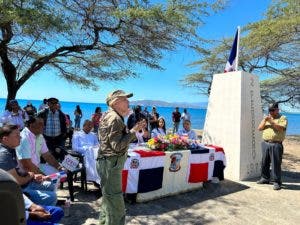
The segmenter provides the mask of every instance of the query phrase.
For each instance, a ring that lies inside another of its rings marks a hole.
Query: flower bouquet
[[[188,148],[189,144],[189,142],[187,138],[182,136],[180,136],[176,134],[170,134],[165,137],[168,141],[169,145],[169,150],[186,149]]]
[[[169,145],[168,141],[163,137],[165,136],[157,136],[159,137],[155,137],[148,140],[147,144],[150,149],[155,150],[164,151],[168,149],[168,145]]]
[[[181,149],[188,149],[189,145],[189,140],[188,138],[184,136],[180,136],[176,134],[169,134],[165,136],[159,136],[148,140],[147,145],[150,149],[154,150],[158,150],[163,151],[169,150],[169,151]]]

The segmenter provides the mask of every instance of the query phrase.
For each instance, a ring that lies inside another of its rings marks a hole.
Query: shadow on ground
[[[200,213],[190,212],[186,210],[191,208],[196,204],[204,201],[213,199],[250,188],[249,187],[229,180],[225,180],[217,184],[209,183],[205,183],[203,188],[193,191],[163,198],[143,203],[130,204],[126,203],[126,220],[128,224],[133,224],[148,225],[154,223],[149,223],[147,218],[159,216],[159,224],[169,225],[170,224],[179,224],[174,221],[179,221],[183,224],[206,224],[210,222],[210,218],[206,218]],[[93,221],[97,221],[99,216],[99,198],[102,196],[95,190],[89,190],[86,192],[82,191],[79,186],[75,186],[75,202],[71,204],[70,212],[70,216],[62,219],[61,223],[65,225],[72,225],[87,224],[91,225],[98,224]],[[177,212],[169,217],[160,216],[163,214],[169,214],[174,211]],[[225,199],[219,198],[218,201],[227,204]],[[213,208],[213,206],[208,205],[205,209]],[[231,205],[235,203],[230,202]],[[236,212],[232,212],[233,215]]]
[[[178,212],[176,214],[165,218],[160,216],[159,223],[162,224],[174,224],[174,221],[179,221],[183,224],[195,224],[195,220],[199,224],[206,224],[210,222],[207,218],[200,213],[196,214],[187,210],[193,207],[193,205],[204,201],[209,200],[244,190],[249,188],[248,186],[237,183],[229,180],[226,180],[219,183],[220,184],[206,183],[204,184],[204,188],[194,191],[151,201],[150,202],[142,203],[130,204],[126,205],[127,211],[126,213],[129,220],[134,219],[134,224],[138,224],[143,225],[150,224],[142,218],[144,217],[159,215],[170,212],[174,211]],[[226,200],[221,198],[217,200],[226,204]],[[213,207],[208,205],[207,209],[211,208]],[[227,204],[233,204],[232,202]]]
[[[83,191],[80,187],[81,186],[74,185],[74,195],[75,201],[71,203],[70,212],[70,216],[66,217],[64,217],[60,222],[61,224],[68,225],[79,225],[84,224],[87,220],[88,219],[93,219],[97,220],[99,216],[99,203],[98,199],[102,196],[100,191],[96,189],[90,188],[89,187],[87,191]],[[62,196],[58,195],[59,200],[60,199],[65,199],[66,196]],[[63,189],[68,196],[68,191],[67,187]],[[89,225],[93,225],[95,223],[89,223]],[[90,186],[92,185],[87,185]]]
[[[300,189],[300,173],[298,172],[286,171],[282,171],[282,189],[292,190],[295,191],[299,191]],[[255,182],[260,178],[253,178],[246,181],[252,182]],[[270,185],[274,184],[273,183],[271,180]]]

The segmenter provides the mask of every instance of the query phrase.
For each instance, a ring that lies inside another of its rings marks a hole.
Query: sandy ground
[[[228,224],[232,225],[236,224],[283,225],[293,225],[299,224],[300,217],[300,136],[288,136],[284,142],[285,149],[283,163],[283,189],[279,191],[272,191],[272,185],[257,185],[255,180],[243,182],[235,182],[228,180],[223,181],[218,184],[206,183],[202,189],[174,196],[164,198],[145,203],[129,204],[126,203],[126,220],[128,225],[169,224],[176,225],[182,224],[186,225],[215,224]],[[88,225],[98,224],[98,211],[101,200],[99,192],[90,184],[87,192],[80,191],[79,182],[75,184],[75,202],[72,203],[70,210],[70,216],[62,219],[61,224],[68,225],[79,225],[83,224]],[[58,191],[59,198],[63,198],[68,195],[67,188]]]

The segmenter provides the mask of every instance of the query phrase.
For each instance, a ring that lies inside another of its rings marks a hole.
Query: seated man
[[[20,133],[19,129],[17,125],[5,125],[2,127],[0,127],[0,168],[6,171],[12,175],[16,180],[18,184],[22,187],[23,192],[30,196],[30,199],[36,203],[42,205],[56,205],[56,200],[55,185],[48,181],[45,181],[45,176],[42,175],[24,171],[18,164],[15,148],[20,144]]]
[[[93,129],[93,125],[92,121],[88,120],[85,120],[83,125],[83,129],[80,131],[74,133],[72,140],[72,149],[77,152],[83,155],[84,155],[84,159],[86,168],[87,180],[89,181],[93,181],[96,186],[99,187],[100,181],[99,175],[98,175],[96,167],[96,160],[99,147],[99,144],[97,136],[92,132],[90,131]]]
[[[25,212],[27,225],[53,225],[59,222],[64,215],[64,214],[63,210],[59,207],[53,206],[43,206],[43,207],[32,202],[27,196],[23,194],[25,208]]]
[[[63,168],[52,155],[48,150],[45,140],[42,134],[44,127],[44,122],[42,118],[36,117],[30,117],[26,124],[28,125],[24,128],[21,133],[21,143],[16,149],[17,156],[21,164],[25,171],[30,172],[37,174],[42,174],[49,175],[57,172]],[[47,163],[40,163],[41,156]]]
[[[181,129],[176,133],[180,136],[187,136],[189,140],[190,139],[195,140],[197,139],[197,136],[194,130],[191,130],[191,122],[189,120],[185,120],[183,123],[183,129]]]

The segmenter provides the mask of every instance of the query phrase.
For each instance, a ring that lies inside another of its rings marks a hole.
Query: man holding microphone
[[[128,94],[121,90],[117,90],[107,95],[106,102],[109,107],[108,111],[102,118],[99,128],[100,147],[98,152],[97,165],[98,174],[100,174],[102,195],[102,203],[100,207],[100,211],[99,224],[112,225],[125,225],[125,207],[122,190],[122,170],[127,157],[127,152],[129,145],[136,137],[136,133],[144,127],[142,121],[136,123],[134,127],[130,130],[127,129],[123,118],[129,114],[129,103],[128,98],[132,97],[133,93],[128,93]]]

